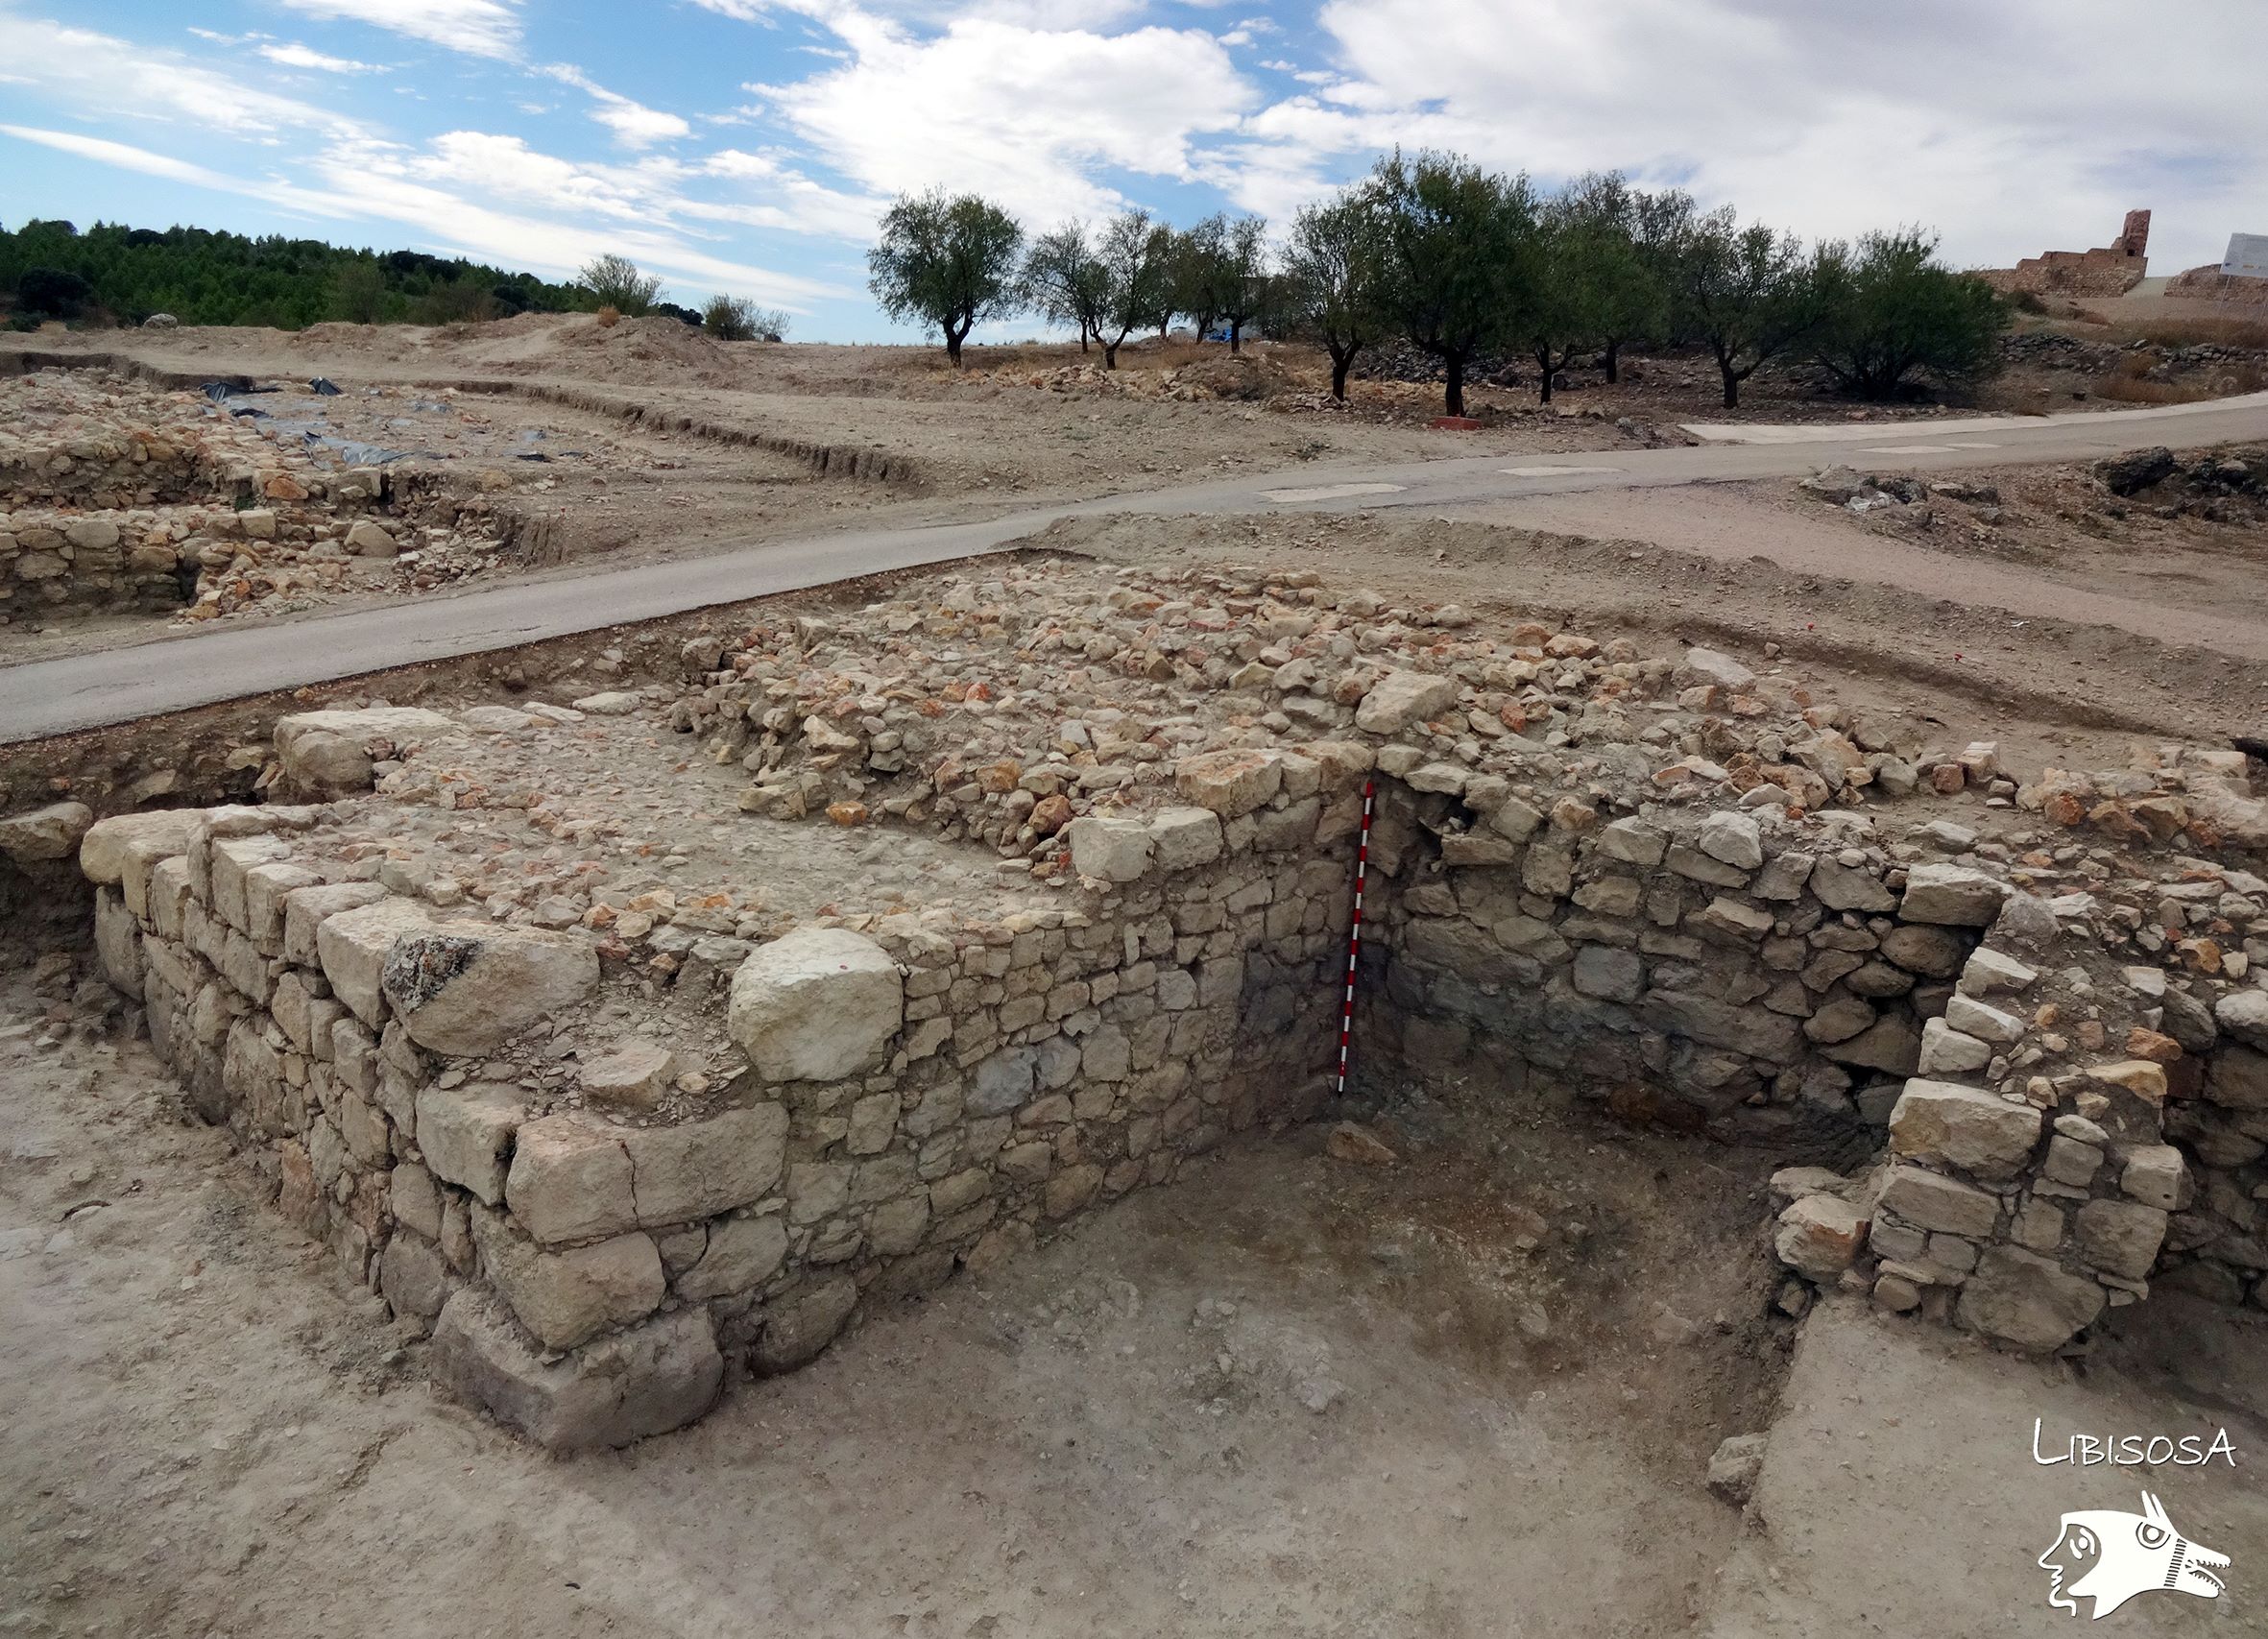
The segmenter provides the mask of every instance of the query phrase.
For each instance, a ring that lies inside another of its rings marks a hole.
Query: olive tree
[[[1948,383],[1966,382],[1989,373],[1998,364],[1998,341],[2012,321],[2007,302],[1978,277],[1947,269],[1936,259],[1937,238],[1918,229],[1865,234],[1854,247],[1836,242],[1821,249],[1816,269],[1819,322],[1814,343],[1817,357],[1846,392],[1873,401],[1894,398],[1916,372],[1925,372]]]
[[[1023,266],[1021,280],[1024,301],[1052,321],[1075,327],[1083,353],[1098,334],[1108,280],[1084,224],[1074,220],[1035,239]]]
[[[1014,218],[1001,207],[976,195],[948,196],[941,188],[924,194],[901,196],[882,217],[881,240],[867,253],[871,291],[889,317],[939,326],[950,360],[958,368],[966,336],[979,321],[1011,312],[1022,304],[1020,271],[1024,234]]]
[[[1445,372],[1445,412],[1453,417],[1464,414],[1464,374],[1475,352],[1519,328],[1527,241],[1536,213],[1532,191],[1525,176],[1508,179],[1455,156],[1427,152],[1406,158],[1399,150],[1380,160],[1371,179],[1384,223],[1388,308],[1412,346],[1439,360]]]
[[[1268,275],[1265,218],[1244,215],[1232,221],[1221,213],[1203,220],[1189,231],[1185,277],[1191,292],[1184,309],[1198,317],[1200,340],[1214,318],[1228,325],[1231,353],[1240,352],[1242,332],[1264,301]]]
[[[1387,252],[1383,212],[1374,188],[1349,187],[1330,201],[1302,209],[1293,220],[1278,288],[1286,320],[1296,333],[1313,337],[1324,347],[1332,362],[1332,397],[1344,402],[1348,374],[1357,356],[1387,332],[1393,321],[1388,302]]]
[[[1098,288],[1094,338],[1103,349],[1106,369],[1116,370],[1118,352],[1129,334],[1154,322],[1161,306],[1170,301],[1174,235],[1170,228],[1154,222],[1146,210],[1130,209],[1113,218],[1103,229],[1094,253]]]
[[[1725,408],[1737,408],[1740,385],[1765,363],[1803,343],[1816,327],[1818,282],[1798,240],[1760,222],[1741,227],[1729,205],[1689,223],[1672,248],[1673,300],[1680,329],[1710,350],[1720,370]]]

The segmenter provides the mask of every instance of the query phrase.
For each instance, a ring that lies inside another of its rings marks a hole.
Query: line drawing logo
[[[2222,1579],[2213,1573],[2229,1568],[2230,1558],[2188,1540],[2173,1526],[2159,1499],[2144,1491],[2142,1515],[2117,1510],[2087,1510],[2063,1513],[2059,1537],[2036,1561],[2050,1573],[2050,1606],[2077,1613],[2081,1597],[2093,1600],[2090,1620],[2102,1620],[2140,1593],[2170,1590],[2208,1599],[2219,1599],[2225,1587]],[[2077,1576],[2066,1591],[2065,1573]]]

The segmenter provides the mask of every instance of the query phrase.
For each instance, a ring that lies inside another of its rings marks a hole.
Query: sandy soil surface
[[[2164,1292],[2134,1311],[2082,1367],[2016,1360],[1848,1301],[1826,1304],[1809,1318],[1770,1441],[1749,1533],[1725,1573],[1703,1631],[1713,1639],[1839,1639],[1870,1634],[1932,1635],[1932,1639],[2011,1639],[2093,1630],[2087,1599],[2072,1612],[2050,1606],[2048,1574],[2036,1562],[2057,1540],[2064,1512],[2099,1509],[2139,1514],[2143,1490],[2156,1494],[2184,1536],[2232,1559],[2220,1599],[2150,1590],[2106,1617],[2104,1632],[2149,1635],[2268,1633],[2268,1494],[2258,1476],[2268,1434],[2268,1316],[2241,1315]],[[2235,1463],[2138,1466],[2043,1464],[2034,1455],[2035,1419],[2043,1456],[2068,1456],[2072,1436],[2229,1434]]]
[[[185,1123],[145,1050],[71,1024],[67,974],[36,996],[20,965],[0,980],[0,1397],[12,1410],[0,1457],[0,1625],[21,1634],[1658,1634],[1689,1626],[1740,1523],[1701,1483],[1714,1445],[1767,1416],[1790,1331],[1765,1315],[1770,1281],[1755,1166],[1539,1109],[1474,1115],[1410,1098],[1385,1131],[1404,1162],[1363,1169],[1322,1157],[1318,1128],[1224,1152],[1001,1271],[878,1318],[792,1378],[733,1385],[726,1406],[695,1429],[614,1455],[549,1461],[423,1387],[420,1352],[270,1212],[218,1131]],[[1674,1167],[1706,1187],[1665,1192]]]
[[[1526,497],[1478,509],[1470,516],[1527,528],[1647,541],[1653,544],[1726,560],[1767,559],[1786,571],[1868,581],[1967,607],[1978,624],[1989,612],[2118,628],[2164,643],[2201,647],[2254,661],[2268,661],[2268,536],[2256,528],[2143,522],[2111,534],[2097,513],[2063,514],[2043,499],[2023,524],[1982,540],[1964,524],[1959,506],[1941,503],[1935,527],[1918,528],[1857,518],[1776,482]],[[2051,468],[1963,475],[1969,484],[1995,483],[2005,497],[2053,490],[2070,492],[2086,481],[2078,469]],[[1969,628],[1959,622],[1942,630],[1945,644],[1960,649]]]

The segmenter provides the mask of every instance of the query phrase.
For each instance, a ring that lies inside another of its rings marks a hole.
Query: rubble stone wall
[[[1636,813],[1609,821],[1580,801],[1541,813],[1493,783],[1433,764],[1386,784],[1373,857],[1390,886],[1375,934],[1384,958],[1365,1022],[1416,1073],[1556,1079],[1629,1116],[1728,1140],[1831,1142],[1883,1122],[1902,1082],[1920,1063],[1926,1024],[1942,1013],[1978,928],[1997,912],[2002,888],[1958,865],[1892,866],[1878,847],[1769,837],[1749,811]]]
[[[324,809],[277,806],[119,816],[86,831],[80,860],[97,889],[97,952],[110,984],[143,1001],[152,1040],[205,1119],[229,1126],[274,1183],[281,1211],[434,1337],[435,1372],[447,1387],[557,1448],[622,1442],[691,1420],[713,1401],[728,1359],[765,1372],[800,1365],[831,1340],[861,1299],[917,1292],[1147,1182],[1231,1132],[1313,1110],[1327,1061],[1350,889],[1339,865],[1316,859],[1318,833],[1353,832],[1346,774],[1327,799],[1318,766],[1311,789],[1228,825],[1203,808],[1084,822],[1074,838],[1098,884],[1075,911],[1050,905],[999,926],[944,934],[909,916],[881,918],[868,933],[812,928],[759,948],[730,983],[730,1027],[752,1066],[697,1118],[660,1125],[640,1119],[668,1074],[650,1047],[585,1071],[580,1104],[544,1108],[497,1055],[512,1035],[579,1002],[600,984],[599,960],[583,937],[446,918],[374,880],[327,880],[307,863]]]
[[[1390,1100],[1410,1076],[1453,1076],[1506,1099],[1569,1088],[1625,1117],[1838,1164],[1783,1169],[1771,1241],[1793,1274],[2036,1351],[2056,1349],[2157,1281],[2268,1306],[2268,807],[2240,751],[2139,745],[2128,769],[2014,776],[1990,741],[1957,750],[1701,648],[1674,661],[1532,624],[1491,637],[1460,611],[1397,611],[1298,579],[1191,578],[1158,589],[1125,572],[1046,565],[893,595],[854,620],[808,616],[684,643],[678,683],[445,713],[377,702],[283,718],[258,783],[270,806],[108,819],[68,802],[0,821],[0,853],[40,863],[77,855],[99,894],[100,955],[201,1107],[263,1157],[284,1207],[435,1338],[435,1369],[451,1389],[554,1446],[620,1441],[700,1414],[729,1364],[782,1370],[823,1347],[856,1308],[982,1265],[1237,1130],[1312,1112],[1328,1083],[1363,787],[1377,785],[1356,1073],[1363,1096]]]

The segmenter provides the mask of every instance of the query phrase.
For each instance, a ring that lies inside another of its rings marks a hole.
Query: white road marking
[[[1289,503],[1325,500],[1402,492],[1407,486],[1388,483],[1347,483],[1315,488],[1261,491],[1263,497],[1272,501]]]
[[[1525,478],[1538,478],[1570,475],[1621,472],[1627,470],[1612,466],[1555,465],[1539,465],[1506,468],[1500,470],[1506,474]]]

